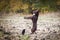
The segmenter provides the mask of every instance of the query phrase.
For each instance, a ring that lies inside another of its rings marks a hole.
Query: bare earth
[[[0,26],[3,26],[2,30],[4,30],[5,32],[8,32],[11,33],[10,37],[11,39],[10,40],[19,40],[19,37],[18,36],[21,35],[21,33],[23,29],[26,29],[25,35],[29,35],[30,37],[29,40],[35,40],[36,39],[36,40],[60,40],[60,13],[58,13],[56,12],[54,13],[53,11],[52,13],[48,13],[49,14],[39,15],[38,22],[37,22],[37,31],[36,31],[36,34],[30,34],[31,32],[30,30],[31,30],[32,27],[32,21],[28,19],[24,19],[24,16],[21,16],[20,14],[12,14],[12,15],[11,14],[3,15],[3,16],[0,16]],[[0,40],[6,40],[6,39],[4,39],[4,36],[3,37],[0,37]],[[27,16],[26,14],[25,16]],[[1,27],[0,28],[1,29]],[[29,15],[28,15],[29,16]],[[7,40],[8,40],[8,39]]]

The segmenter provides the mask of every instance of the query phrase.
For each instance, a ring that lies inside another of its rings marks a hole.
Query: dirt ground
[[[3,31],[3,35],[1,37],[0,35],[0,40],[23,40],[21,37],[22,37],[21,33],[23,29],[26,29],[25,34],[26,35],[30,36],[29,37],[29,39],[27,40],[60,40],[60,13],[58,12],[50,12],[52,13],[48,13],[39,15],[38,22],[37,23],[37,27],[36,34],[34,33],[35,34],[30,34],[31,32],[32,25],[32,21],[28,19],[24,19],[24,16],[32,16],[30,15],[26,15],[22,16],[19,14],[15,14],[9,13],[11,14],[5,14],[0,16],[0,32],[1,32],[1,29]],[[5,31],[5,35],[4,33]],[[7,35],[8,33],[9,35]],[[1,28],[1,26],[2,26],[2,27]],[[9,33],[10,33],[11,34],[9,34]],[[9,36],[9,37],[8,38],[8,36]],[[21,38],[22,39],[20,39],[20,38]],[[1,33],[0,33],[0,34],[1,34]]]

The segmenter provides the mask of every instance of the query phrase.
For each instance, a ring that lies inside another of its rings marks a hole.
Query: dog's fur
[[[32,26],[31,32],[34,33],[37,29],[37,22],[39,14],[39,11],[37,10],[33,10],[32,13],[33,14],[35,15],[28,17],[23,17],[26,19],[31,19],[33,23],[33,28]]]

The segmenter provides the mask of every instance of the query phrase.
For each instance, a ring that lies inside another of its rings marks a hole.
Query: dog
[[[37,22],[39,14],[39,10],[36,9],[32,11],[32,13],[33,15],[29,17],[24,17],[24,19],[31,19],[33,24],[33,26],[31,30],[32,34],[33,33],[37,30]]]

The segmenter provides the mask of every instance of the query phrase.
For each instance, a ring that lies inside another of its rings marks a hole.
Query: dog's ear
[[[32,9],[31,14],[33,14],[34,9],[33,11]]]
[[[39,10],[35,10],[35,16],[39,17],[38,16],[39,14]]]

